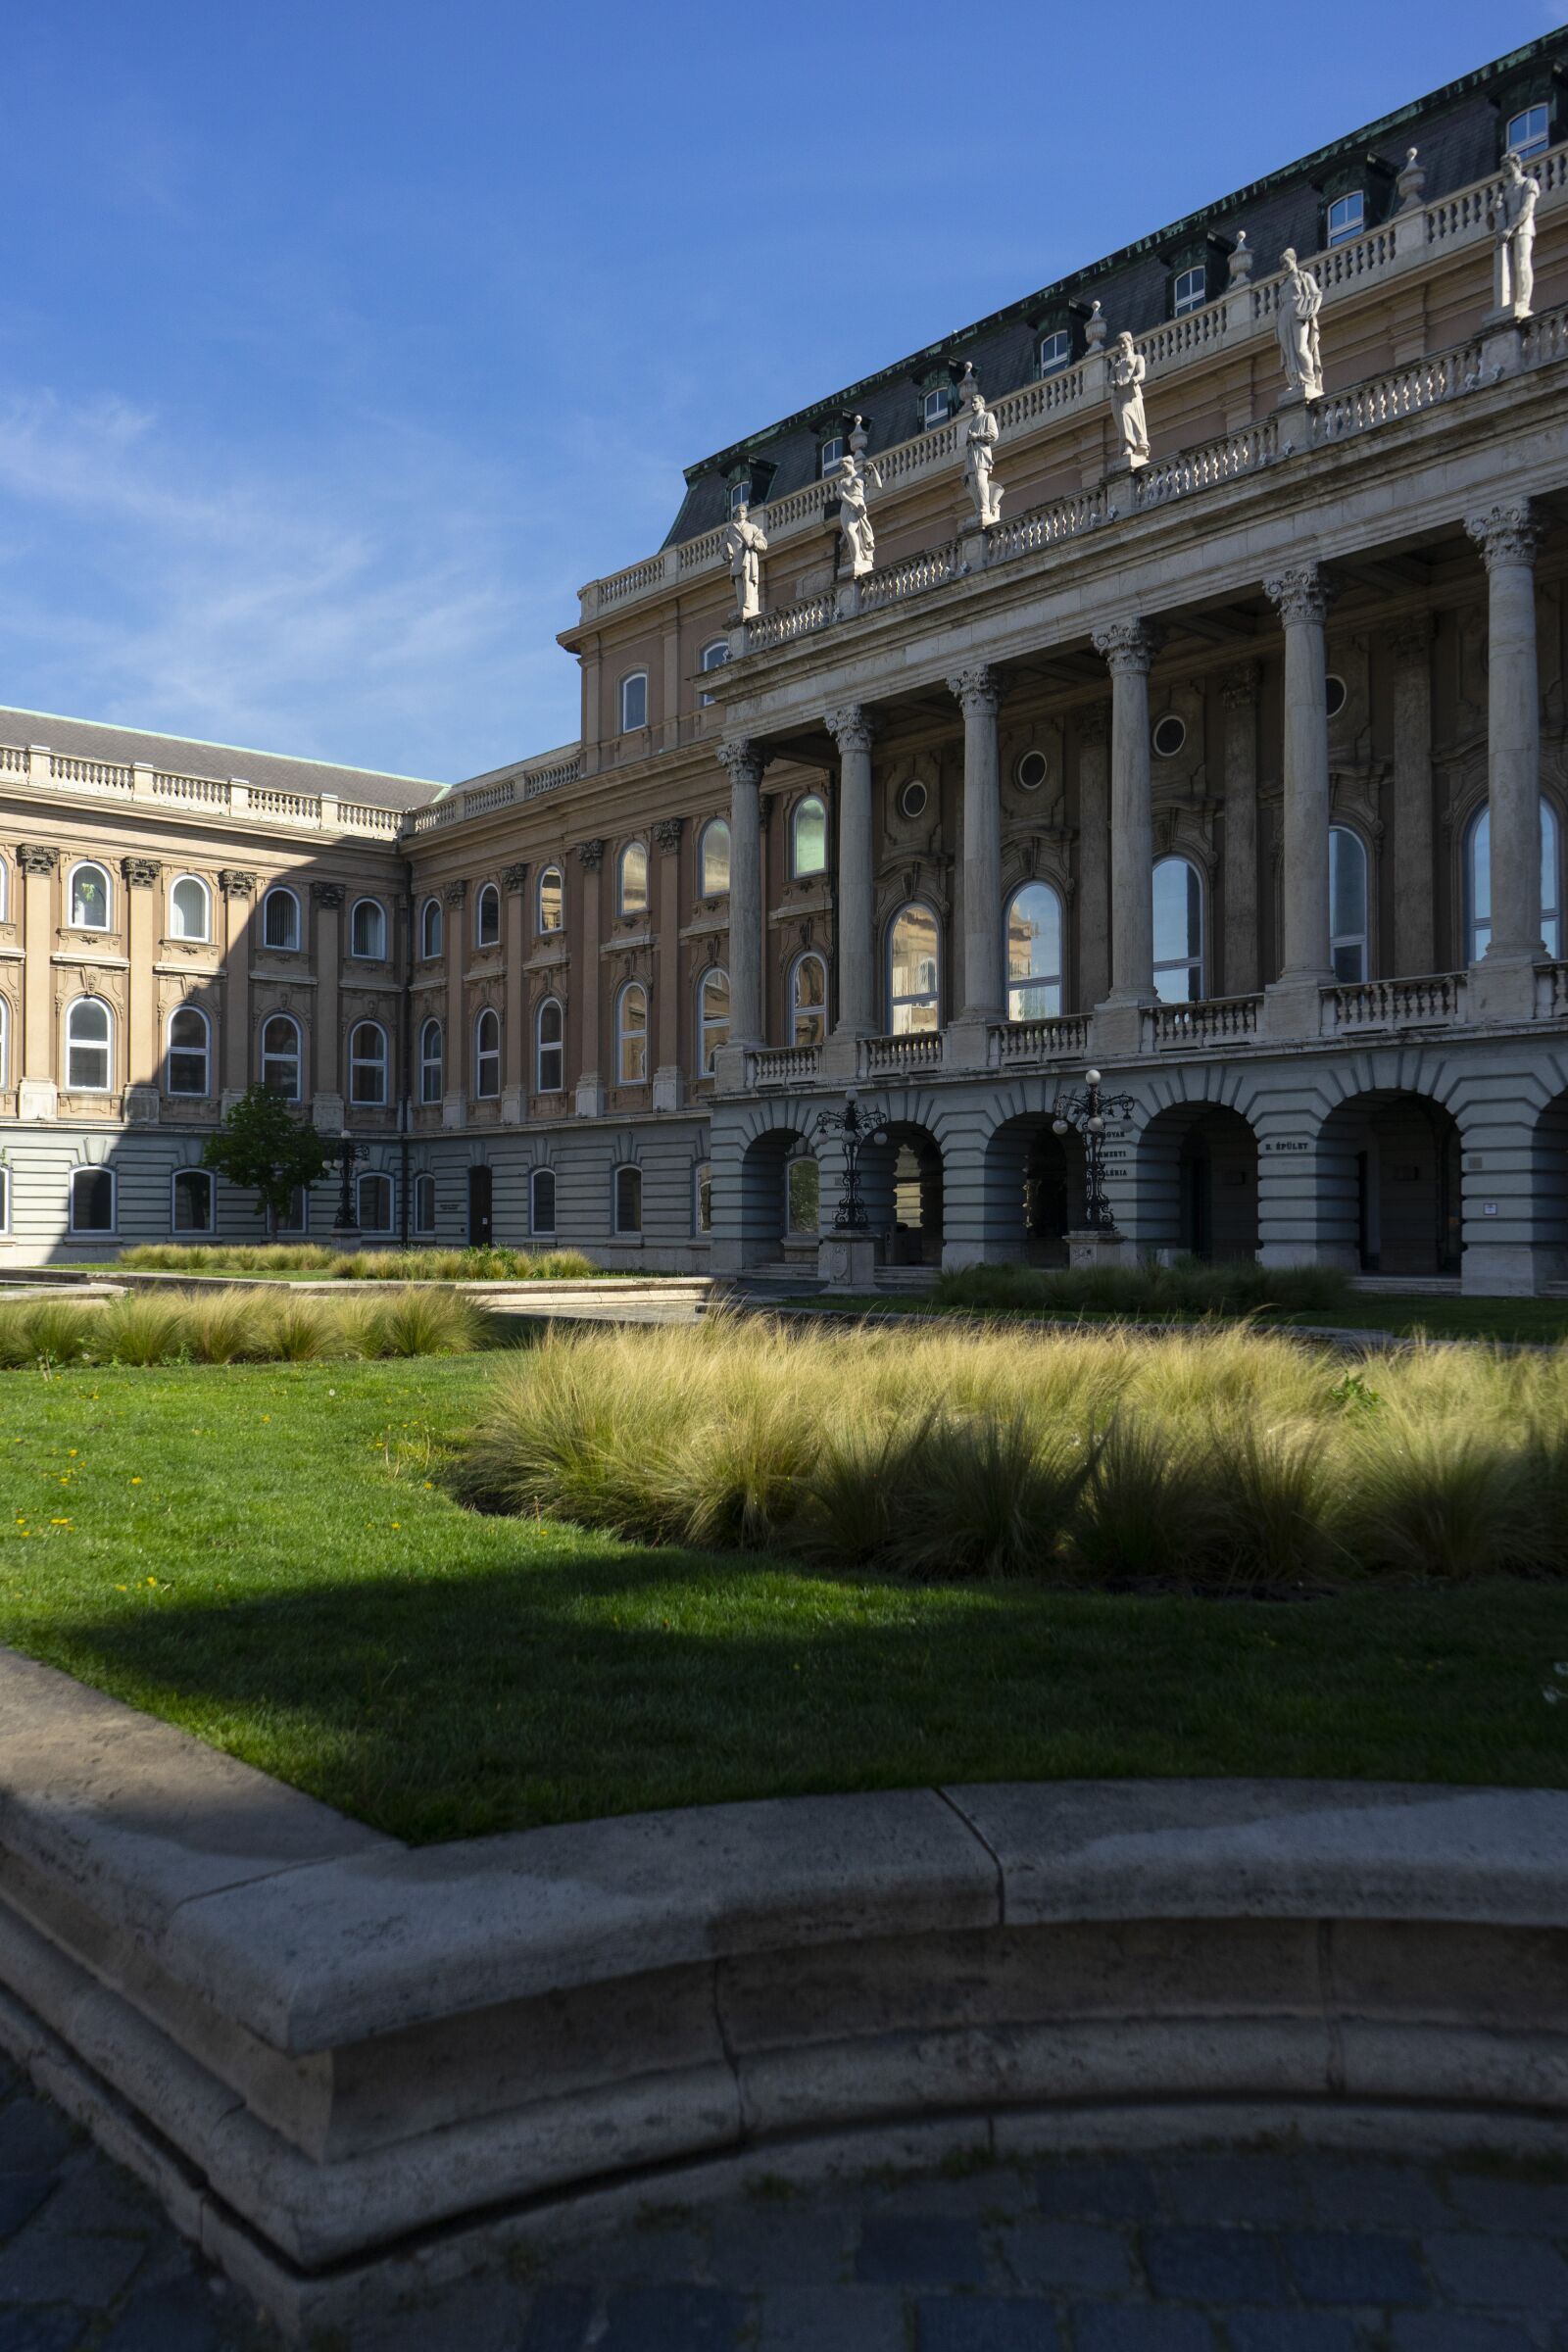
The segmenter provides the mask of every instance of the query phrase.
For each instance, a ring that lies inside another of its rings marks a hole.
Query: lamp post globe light
[[[1117,1230],[1105,1188],[1104,1139],[1107,1117],[1113,1120],[1131,1118],[1136,1106],[1130,1095],[1102,1095],[1101,1071],[1091,1067],[1085,1071],[1083,1091],[1057,1096],[1052,1129],[1058,1138],[1076,1132],[1083,1141],[1085,1155],[1085,1214],[1083,1227],[1067,1234],[1070,1264],[1076,1266],[1122,1263],[1127,1253],[1127,1239]]]

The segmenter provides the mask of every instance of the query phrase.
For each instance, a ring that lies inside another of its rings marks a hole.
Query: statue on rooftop
[[[1276,328],[1288,384],[1287,398],[1311,401],[1321,398],[1323,389],[1318,323],[1323,294],[1314,273],[1300,266],[1294,248],[1287,248],[1282,255],[1283,273],[1277,293]]]
[[[858,416],[850,437],[850,449],[837,463],[829,478],[839,502],[839,517],[842,547],[847,556],[849,576],[858,579],[874,568],[875,551],[874,533],[867,514],[866,498],[868,486],[882,489],[881,473],[864,456],[868,437]]]
[[[736,508],[724,529],[721,545],[735,588],[738,617],[748,620],[760,613],[760,559],[767,552],[768,542],[760,526],[751,520],[748,507],[743,501]]]
[[[1519,153],[1511,150],[1503,157],[1503,178],[1491,200],[1491,217],[1494,231],[1494,311],[1515,319],[1530,316],[1533,296],[1533,247],[1540,188],[1537,179],[1525,173]]]
[[[1130,330],[1120,332],[1111,351],[1108,367],[1112,403],[1119,436],[1118,468],[1134,469],[1148,463],[1150,451],[1143,393],[1147,362],[1136,349]]]
[[[997,419],[975,385],[967,407],[967,422],[964,434],[964,475],[975,504],[978,522],[983,529],[999,521],[1003,490],[993,479],[994,450],[1001,433]]]

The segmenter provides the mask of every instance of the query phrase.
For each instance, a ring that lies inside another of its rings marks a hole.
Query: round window
[[[1015,773],[1018,787],[1027,792],[1037,791],[1043,787],[1049,775],[1049,762],[1045,754],[1037,749],[1025,753],[1018,761]]]
[[[1157,722],[1152,732],[1152,747],[1156,755],[1163,759],[1172,759],[1181,752],[1187,740],[1187,729],[1184,721],[1176,715],[1168,714]]]
[[[898,795],[898,807],[902,814],[908,819],[918,818],[924,813],[928,806],[929,796],[927,786],[916,778],[906,783]]]
[[[1325,703],[1327,715],[1332,719],[1342,711],[1348,699],[1348,690],[1345,680],[1337,674],[1330,673],[1326,679]]]

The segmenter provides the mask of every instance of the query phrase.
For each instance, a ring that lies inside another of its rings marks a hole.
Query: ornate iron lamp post
[[[1135,1109],[1134,1099],[1127,1095],[1102,1096],[1100,1070],[1091,1068],[1085,1072],[1085,1092],[1058,1098],[1052,1126],[1058,1137],[1076,1131],[1084,1142],[1086,1156],[1086,1227],[1105,1235],[1115,1231],[1114,1220],[1104,1189],[1103,1136],[1106,1116],[1129,1117]]]
[[[869,1230],[864,1203],[859,1191],[859,1155],[865,1143],[883,1144],[888,1140],[883,1112],[864,1110],[860,1104],[854,1089],[848,1090],[843,1111],[823,1110],[817,1116],[815,1131],[819,1136],[839,1136],[843,1146],[843,1172],[840,1197],[832,1227],[834,1233],[864,1234]]]
[[[344,1128],[340,1144],[341,1177],[339,1202],[333,1228],[334,1238],[345,1241],[350,1235],[358,1239],[359,1228],[354,1196],[354,1169],[363,1150]]]

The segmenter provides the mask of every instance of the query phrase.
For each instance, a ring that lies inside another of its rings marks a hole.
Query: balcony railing
[[[1228,1045],[1251,1039],[1257,1035],[1261,996],[1253,994],[1216,1000],[1201,1000],[1151,1007],[1145,1013],[1142,1026],[1144,1049],[1157,1052]]]
[[[862,1040],[859,1058],[861,1075],[867,1076],[902,1074],[916,1070],[940,1070],[943,1059],[943,1038],[939,1031],[926,1031]]]
[[[75,794],[112,797],[117,803],[158,802],[254,824],[284,826],[289,829],[398,836],[408,814],[401,808],[348,802],[330,794],[308,794],[252,785],[240,777],[220,778],[159,770],[146,763],[109,762],[51,752],[46,747],[0,746],[0,772]]]
[[[760,1049],[750,1057],[750,1081],[756,1088],[766,1088],[809,1085],[815,1082],[819,1071],[822,1052],[820,1044],[774,1049]]]
[[[1555,961],[1537,966],[1537,1012],[1539,1017],[1557,1018],[1568,1017],[1568,962]]]
[[[1466,980],[1462,972],[1441,974],[1336,986],[1323,991],[1324,1024],[1327,1034],[1371,1030],[1450,1025],[1462,1019]]]
[[[1089,1020],[1087,1015],[1071,1015],[993,1024],[988,1031],[988,1066],[1001,1067],[1069,1058],[1083,1058],[1089,1048]]]

